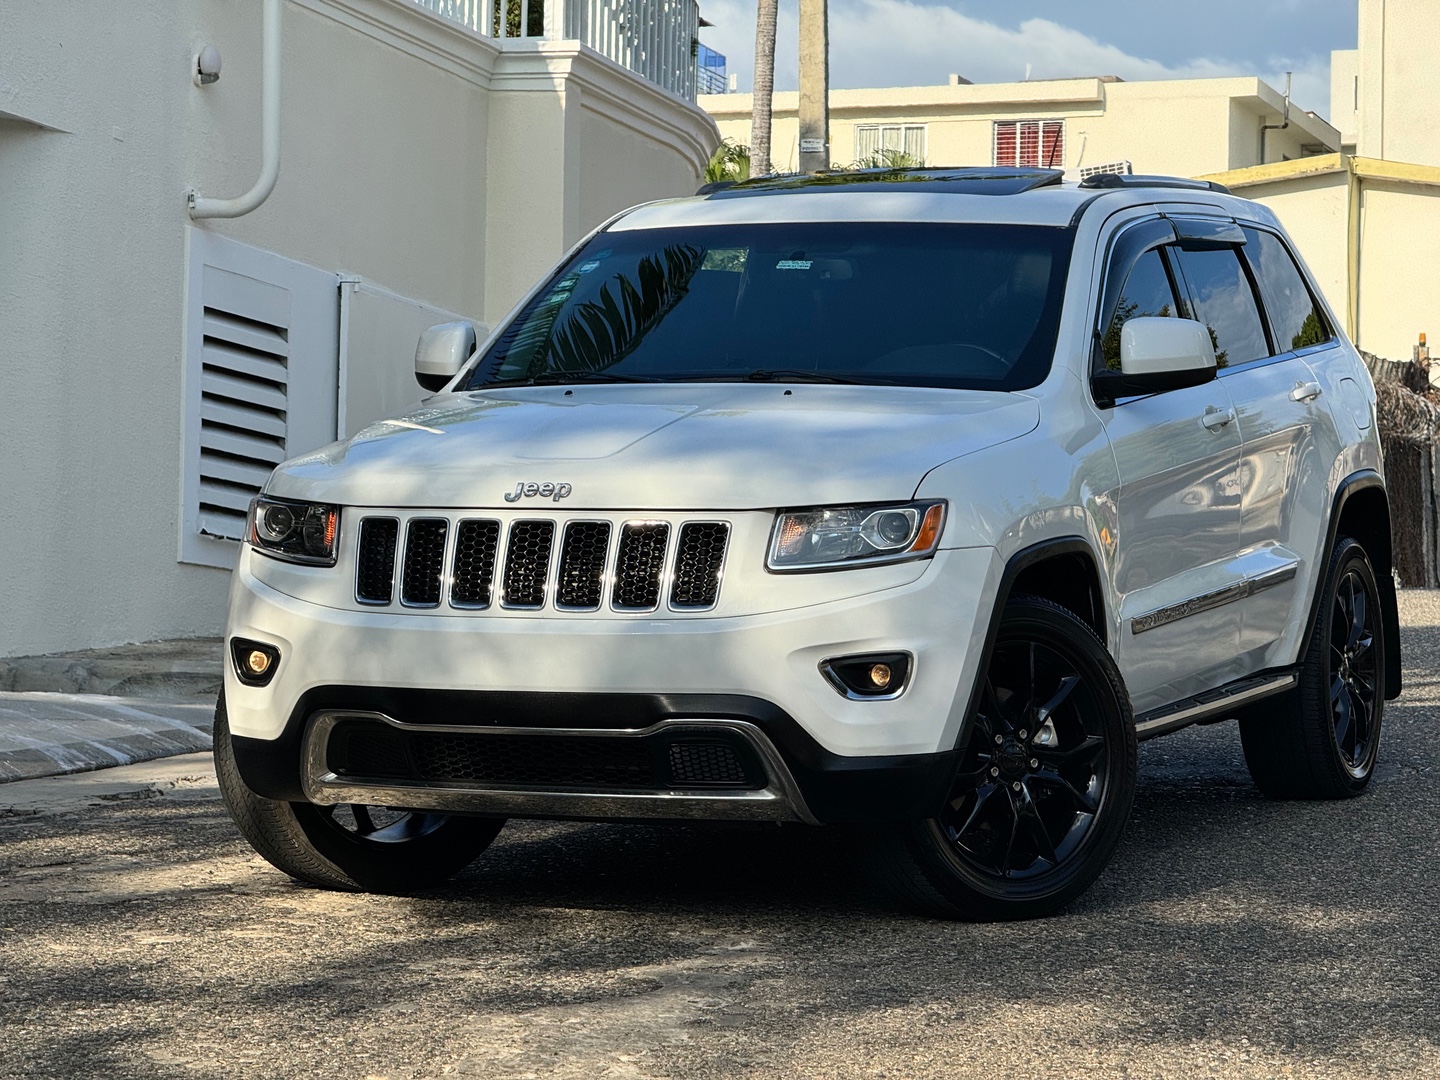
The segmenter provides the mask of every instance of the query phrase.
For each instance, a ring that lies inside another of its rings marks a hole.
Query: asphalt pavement
[[[1270,803],[1249,783],[1233,723],[1193,729],[1143,745],[1136,810],[1119,853],[1100,881],[1063,916],[1027,924],[965,925],[913,917],[871,891],[856,870],[851,833],[801,827],[635,826],[512,822],[489,852],[451,886],[415,899],[328,893],[292,884],[248,851],[218,805],[207,754],[73,776],[0,784],[0,1077],[442,1077],[522,1078],[1440,1076],[1440,593],[1402,593],[1408,691],[1387,709],[1378,777],[1365,797],[1339,803]]]

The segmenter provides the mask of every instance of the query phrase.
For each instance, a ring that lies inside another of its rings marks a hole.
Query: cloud
[[[1268,58],[1264,65],[1232,59],[1197,57],[1174,65],[1140,57],[1049,19],[1031,18],[1012,29],[963,14],[944,5],[904,0],[830,0],[831,85],[835,88],[944,84],[952,71],[976,82],[1004,82],[1031,79],[1116,75],[1128,80],[1199,78],[1257,74],[1281,90],[1286,69],[1295,71],[1293,95],[1297,105],[1328,115],[1329,57]],[[737,75],[739,89],[748,90],[752,84],[755,16],[754,0],[704,0],[704,15],[714,26],[704,31],[705,42],[727,56],[729,72]],[[794,89],[798,81],[797,38],[798,5],[792,0],[781,3],[776,59],[776,89]]]

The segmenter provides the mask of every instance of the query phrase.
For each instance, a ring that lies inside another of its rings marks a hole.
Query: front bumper
[[[764,614],[713,618],[495,619],[336,609],[298,599],[263,584],[250,569],[251,551],[243,552],[232,589],[229,635],[276,645],[281,659],[269,686],[244,686],[227,664],[226,704],[238,762],[248,785],[267,797],[359,802],[336,793],[351,782],[326,779],[322,748],[307,755],[307,734],[321,713],[377,713],[403,726],[446,725],[458,729],[584,729],[600,737],[639,737],[658,724],[719,724],[751,741],[766,768],[765,794],[708,794],[701,798],[592,792],[589,803],[553,799],[557,793],[494,791],[486,799],[468,785],[469,802],[445,795],[446,809],[514,816],[626,817],[630,816],[733,817],[834,821],[917,816],[944,796],[956,742],[981,654],[1001,569],[992,548],[941,550],[915,580],[882,591]],[[907,691],[893,700],[850,700],[836,692],[819,671],[821,661],[838,655],[907,651],[915,662]],[[411,785],[403,802],[383,785],[373,785],[369,801],[381,805],[427,806]]]

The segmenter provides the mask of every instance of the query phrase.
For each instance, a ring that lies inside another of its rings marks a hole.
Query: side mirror
[[[425,330],[419,337],[415,358],[415,376],[420,386],[429,391],[439,392],[459,373],[476,348],[477,336],[474,324],[464,321],[435,325]]]
[[[1121,332],[1120,351],[1121,371],[1102,370],[1091,377],[1097,403],[1111,406],[1119,397],[1145,395],[1204,384],[1216,377],[1217,360],[1208,326],[1195,320],[1163,317],[1137,317],[1126,321]]]

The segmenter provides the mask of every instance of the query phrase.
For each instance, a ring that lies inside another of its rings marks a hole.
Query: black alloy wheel
[[[1001,880],[1022,881],[1043,876],[1074,855],[1094,826],[1108,781],[1106,737],[1092,693],[1072,660],[1048,645],[1020,638],[997,646],[982,689],[963,768],[939,824],[958,855],[981,873]]]
[[[1330,703],[1335,746],[1347,771],[1358,780],[1368,773],[1376,740],[1376,713],[1380,687],[1377,666],[1376,631],[1378,603],[1372,592],[1374,580],[1363,577],[1355,566],[1350,566],[1339,581],[1332,612],[1329,642]]]
[[[986,921],[1032,918],[1051,914],[1081,894],[1101,873],[1119,841],[1133,801],[1137,763],[1136,738],[1128,697],[1116,665],[1092,630],[1074,614],[1046,600],[1023,596],[1007,605],[968,729],[963,756],[948,800],[936,817],[883,834],[878,849],[880,867],[889,884],[920,909],[943,916]]]
[[[1247,766],[1258,787],[1269,797],[1283,799],[1330,799],[1357,796],[1369,785],[1378,756],[1383,716],[1387,649],[1379,590],[1367,552],[1357,540],[1341,536],[1331,553],[1310,633],[1310,644],[1297,670],[1297,686],[1291,693],[1250,706],[1240,718],[1240,733]]]

